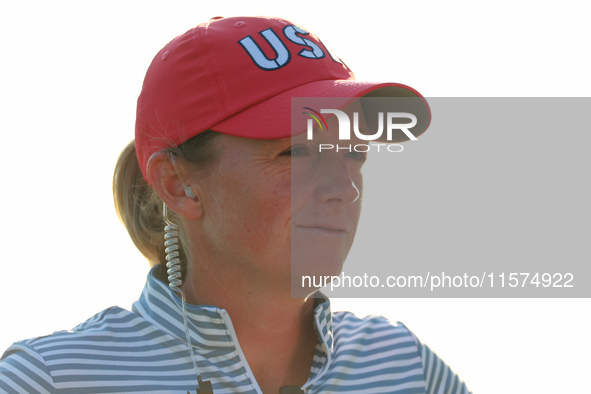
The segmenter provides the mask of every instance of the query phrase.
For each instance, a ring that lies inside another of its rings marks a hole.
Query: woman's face
[[[242,274],[269,284],[270,277],[289,286],[291,269],[294,274],[294,284],[301,282],[300,275],[338,275],[351,247],[360,217],[362,185],[361,169],[366,159],[366,153],[332,149],[319,151],[319,144],[339,145],[336,118],[328,119],[328,131],[316,132],[312,141],[307,140],[306,134],[278,140],[258,140],[227,136],[222,139],[220,165],[207,180],[203,197],[203,222],[205,239],[213,257],[223,263],[230,264]],[[363,141],[350,140],[345,145],[354,145]]]

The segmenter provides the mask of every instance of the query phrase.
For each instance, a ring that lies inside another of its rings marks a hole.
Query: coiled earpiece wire
[[[189,330],[185,295],[181,288],[182,282],[181,262],[179,258],[178,231],[178,225],[169,221],[167,210],[167,206],[163,202],[163,216],[166,224],[165,229],[164,241],[167,264],[166,263],[169,285],[172,290],[177,292],[181,295],[183,320],[186,337],[186,341],[198,382],[197,394],[213,394],[212,386],[210,381],[202,381],[192,347],[191,343]]]

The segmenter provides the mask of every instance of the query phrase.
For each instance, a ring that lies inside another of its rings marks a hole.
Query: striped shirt
[[[139,300],[134,303],[131,312],[118,307],[108,308],[71,330],[14,343],[4,354],[0,362],[0,393],[177,393],[196,392],[197,380],[187,346],[179,297],[163,282],[157,278],[152,270]],[[329,300],[325,297],[317,300],[314,316],[314,324],[319,338],[308,382],[303,387],[306,393],[336,393],[461,394],[468,393],[466,386],[436,354],[423,344],[401,323],[393,324],[383,317],[374,316],[359,318],[349,312],[331,312]],[[228,313],[218,307],[187,305],[191,342],[202,378],[212,382],[215,394],[230,393],[261,394],[260,389],[241,350]]]

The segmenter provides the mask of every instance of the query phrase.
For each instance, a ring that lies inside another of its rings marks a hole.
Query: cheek
[[[280,232],[289,227],[291,214],[291,191],[289,175],[285,176],[278,176],[266,178],[264,174],[254,180],[252,176],[245,175],[237,178],[231,183],[232,187],[227,190],[226,194],[236,202],[234,220],[236,225],[234,230],[235,236],[248,238],[249,242],[269,242],[270,237],[278,238],[283,237]]]
[[[291,203],[291,189],[289,180],[278,180],[274,181],[266,181],[246,186],[246,194],[248,201],[245,207],[249,214],[260,220],[265,220],[267,224],[272,226],[285,219],[290,217]]]
[[[260,183],[250,183],[239,188],[234,192],[242,194],[241,203],[232,219],[233,225],[230,233],[226,236],[229,243],[238,246],[239,250],[259,260],[261,265],[265,261],[275,261],[288,259],[290,248],[291,214],[290,191],[289,182],[264,182]]]
[[[314,171],[308,168],[303,169],[299,168],[298,169],[294,169],[290,175],[290,185],[289,196],[291,200],[291,210],[294,214],[303,209],[314,199],[314,193],[317,182],[314,178]]]

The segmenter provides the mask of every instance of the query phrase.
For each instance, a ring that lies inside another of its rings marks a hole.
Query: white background
[[[135,106],[145,71],[155,53],[173,37],[214,16],[273,15],[289,18],[317,35],[347,63],[359,79],[408,83],[427,97],[500,97],[589,96],[591,91],[588,11],[581,2],[567,1],[549,3],[517,1],[473,2],[324,1],[311,3],[272,1],[227,1],[213,7],[212,2],[151,1],[26,1],[3,3],[0,13],[1,53],[0,93],[2,121],[2,193],[3,231],[0,239],[3,256],[0,284],[0,349],[8,347],[13,341],[71,328],[111,304],[127,307],[140,295],[149,265],[135,249],[115,214],[111,192],[112,171],[119,152],[134,136]],[[334,308],[351,310],[359,314],[380,314],[403,322],[442,357],[478,393],[525,393],[590,392],[587,380],[591,342],[588,333],[591,299],[418,299],[356,300],[334,299]]]

